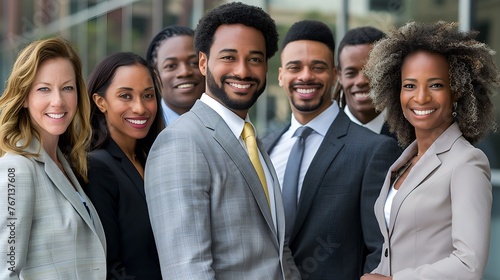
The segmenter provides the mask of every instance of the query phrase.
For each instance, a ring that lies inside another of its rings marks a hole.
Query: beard
[[[251,81],[256,82],[259,86],[261,82],[258,78],[247,77],[243,79],[234,76],[230,76],[226,75],[222,76],[220,80],[221,86],[219,87],[209,69],[207,67],[207,75],[206,77],[208,90],[224,105],[228,108],[234,110],[246,110],[250,109],[257,100],[259,96],[263,93],[266,87],[266,81],[254,92],[250,100],[247,101],[243,100],[238,100],[230,97],[224,89],[225,80],[230,79],[238,81]]]
[[[316,100],[312,99],[307,101],[301,100],[296,100],[294,95],[291,95],[290,101],[293,107],[297,110],[303,112],[313,112],[321,108],[324,103],[326,98],[325,95],[329,94],[330,93],[326,90],[321,98],[322,99]],[[294,88],[295,84],[291,84],[289,88],[289,92],[294,92]]]
[[[317,110],[322,106],[324,102],[324,98],[320,99],[318,102],[314,103],[313,102],[315,101],[307,102],[303,103],[305,104],[297,104],[294,98],[292,96],[291,102],[294,107],[295,108],[299,111],[304,112],[312,112]]]

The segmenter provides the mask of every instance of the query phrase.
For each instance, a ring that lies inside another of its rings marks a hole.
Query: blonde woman
[[[14,65],[5,90],[0,99],[0,217],[3,224],[0,229],[0,279],[104,279],[106,274],[106,260],[104,232],[97,213],[79,184],[79,180],[87,181],[87,167],[86,154],[91,134],[89,101],[81,71],[81,62],[75,50],[69,42],[60,38],[52,38],[33,42],[21,51]]]

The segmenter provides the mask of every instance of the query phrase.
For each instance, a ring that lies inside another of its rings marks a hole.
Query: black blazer
[[[289,241],[289,245],[296,264],[300,271],[303,279],[321,279],[358,280],[364,272],[370,272],[378,265],[383,241],[374,213],[374,203],[378,196],[389,167],[400,156],[400,149],[395,140],[387,136],[377,134],[350,121],[342,110],[338,115],[330,127],[304,178],[294,226]],[[270,153],[288,126],[280,132],[263,138],[264,145]]]
[[[144,189],[144,181],[137,170],[115,142],[110,139],[108,144],[102,149],[92,151],[89,155],[89,182],[85,189],[87,194],[96,208],[104,228],[107,244],[107,279],[125,279],[146,280],[161,279],[160,265],[149,218]]]

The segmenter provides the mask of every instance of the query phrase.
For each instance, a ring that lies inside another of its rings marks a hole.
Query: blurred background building
[[[205,11],[227,1],[223,0],[0,0],[0,95],[5,87],[5,83],[17,54],[23,46],[34,40],[55,35],[63,36],[75,44],[78,48],[83,61],[84,73],[86,77],[97,63],[107,55],[115,51],[130,51],[145,56],[150,39],[164,27],[171,24],[179,24],[195,28],[198,20]],[[479,39],[487,43],[495,50],[500,50],[500,0],[320,0],[240,0],[245,3],[259,6],[270,13],[277,23],[281,38],[294,22],[303,19],[316,19],[324,22],[331,27],[338,43],[347,29],[367,25],[371,25],[385,31],[400,26],[409,20],[428,22],[438,20],[459,21],[463,30],[479,30]],[[260,98],[257,104],[252,110],[252,119],[261,134],[279,127],[289,120],[290,114],[288,100],[278,85],[277,80],[279,61],[279,53],[270,60],[267,93]],[[493,134],[481,143],[481,147],[489,157],[493,169],[494,201],[492,216],[492,236],[489,262],[484,279],[500,279],[500,199],[500,134]],[[500,95],[493,97],[495,106],[500,109]],[[496,54],[495,59],[500,66],[500,55]],[[497,110],[497,120],[500,124],[500,110]]]

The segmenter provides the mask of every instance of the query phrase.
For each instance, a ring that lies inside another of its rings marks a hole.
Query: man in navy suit
[[[386,110],[379,111],[374,108],[372,101],[368,94],[370,90],[370,84],[367,77],[363,73],[363,69],[375,42],[385,37],[385,33],[378,29],[370,26],[364,26],[351,29],[344,36],[339,44],[337,52],[337,68],[338,80],[341,85],[341,90],[338,97],[338,101],[346,114],[352,121],[377,133],[390,136],[397,140],[396,136],[389,131],[389,127],[385,120]]]
[[[362,274],[375,268],[379,262],[383,240],[374,215],[373,207],[389,167],[400,154],[400,150],[395,140],[387,136],[377,134],[350,121],[331,96],[332,88],[336,79],[334,60],[334,40],[330,29],[322,22],[307,20],[295,23],[287,33],[282,44],[281,63],[279,70],[279,83],[288,96],[292,112],[290,125],[281,131],[267,136],[264,141],[277,172],[285,204],[285,196],[296,197],[296,205],[285,205],[286,212],[290,206],[295,207],[291,222],[287,211],[286,237],[294,258],[303,279],[359,279]],[[298,173],[298,190],[290,196],[288,185],[284,185],[285,170],[288,162],[296,162],[300,157],[289,155],[298,138],[294,135],[295,131],[302,126],[309,126],[312,132],[305,139],[305,147]]]

